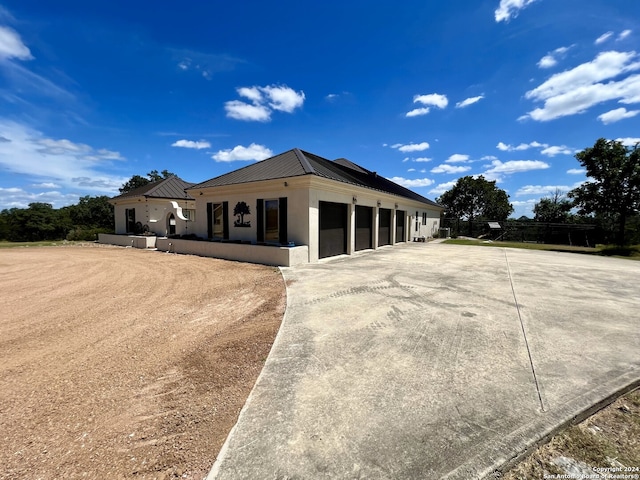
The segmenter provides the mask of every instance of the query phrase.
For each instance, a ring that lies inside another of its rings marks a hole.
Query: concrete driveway
[[[386,479],[479,478],[487,475],[563,423],[640,379],[640,262],[583,255],[508,249],[412,243],[341,259],[282,270],[288,285],[288,306],[283,325],[261,375],[209,478],[224,479],[282,479],[349,478]]]

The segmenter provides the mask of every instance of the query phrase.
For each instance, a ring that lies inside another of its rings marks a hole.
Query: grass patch
[[[0,241],[0,248],[8,248],[31,247],[54,246],[64,246],[77,245],[82,244],[88,242],[79,241],[75,241],[59,240],[57,241],[49,241],[27,242],[16,242]]]
[[[531,243],[492,241],[473,239],[449,239],[442,242],[446,244],[457,245],[466,245],[492,247],[507,248],[514,248],[534,250],[562,252],[586,254],[615,257],[636,260],[640,260],[640,245],[623,247],[609,246],[588,247]]]

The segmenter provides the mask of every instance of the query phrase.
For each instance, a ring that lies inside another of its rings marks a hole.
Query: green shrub
[[[108,234],[113,233],[113,229],[98,228],[83,228],[79,227],[71,230],[67,235],[65,240],[72,241],[94,241],[98,239],[98,233],[106,233]]]

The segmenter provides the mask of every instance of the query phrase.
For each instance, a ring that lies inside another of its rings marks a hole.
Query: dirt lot
[[[0,253],[0,433],[0,479],[145,478],[178,478],[201,479],[205,477],[258,376],[281,322],[285,306],[285,289],[278,269],[204,258],[89,244],[85,246],[3,249]]]

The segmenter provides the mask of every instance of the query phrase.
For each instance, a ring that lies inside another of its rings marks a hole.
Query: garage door
[[[319,202],[319,258],[323,258],[347,253],[347,235],[348,205],[330,202]]]
[[[382,209],[382,207],[379,211],[379,218],[378,241],[378,246],[387,245],[391,244],[391,209]]]
[[[356,206],[356,221],[355,244],[355,249],[356,251],[373,248],[372,242],[373,224],[373,207]]]
[[[405,211],[397,210],[396,213],[396,235],[395,233],[396,242],[405,242],[405,229],[406,213]]]

